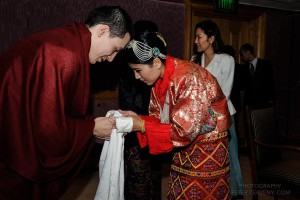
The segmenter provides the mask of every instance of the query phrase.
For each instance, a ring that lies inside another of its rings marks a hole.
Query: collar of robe
[[[158,98],[160,105],[163,107],[164,104],[166,99],[166,94],[170,81],[170,80],[175,68],[175,65],[174,58],[169,56],[166,56],[166,64],[164,73],[162,78],[160,79],[155,83],[154,90]]]

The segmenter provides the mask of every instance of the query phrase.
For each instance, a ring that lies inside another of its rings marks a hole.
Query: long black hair
[[[218,25],[214,22],[210,20],[204,20],[204,21],[197,23],[195,27],[195,34],[198,28],[199,28],[203,30],[203,31],[207,36],[209,38],[212,36],[216,37],[212,44],[214,51],[217,54],[222,53],[222,50],[224,45]],[[197,52],[197,47],[196,49],[194,45],[194,55],[196,55],[193,59],[194,62],[199,63],[200,63],[201,55],[204,53],[202,52]]]

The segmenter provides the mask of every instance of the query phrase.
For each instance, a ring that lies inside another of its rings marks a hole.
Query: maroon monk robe
[[[57,199],[66,189],[85,161],[93,144],[92,134],[94,126],[94,117],[86,115],[90,96],[90,79],[88,54],[90,49],[91,35],[85,24],[74,23],[68,26],[35,34],[18,43],[0,57],[0,199]]]

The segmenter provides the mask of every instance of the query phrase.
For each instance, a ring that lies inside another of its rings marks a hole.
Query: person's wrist
[[[98,134],[96,129],[95,128],[92,134],[93,136],[99,139],[102,139],[101,136],[98,135],[99,133]]]
[[[145,131],[145,120],[142,120],[141,125],[141,132],[144,133]]]
[[[116,120],[116,126],[117,132],[132,132],[133,128],[133,121],[132,117],[128,117],[120,116],[122,117],[117,117]]]

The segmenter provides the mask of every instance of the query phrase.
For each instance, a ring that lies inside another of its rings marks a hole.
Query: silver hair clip
[[[137,57],[138,58],[143,61],[146,61],[153,57],[154,58],[158,57],[162,59],[166,59],[166,55],[163,55],[157,47],[152,48],[146,44],[139,41],[137,41],[133,39],[133,41],[132,39],[128,45],[127,45],[126,49],[132,48],[134,53]]]

